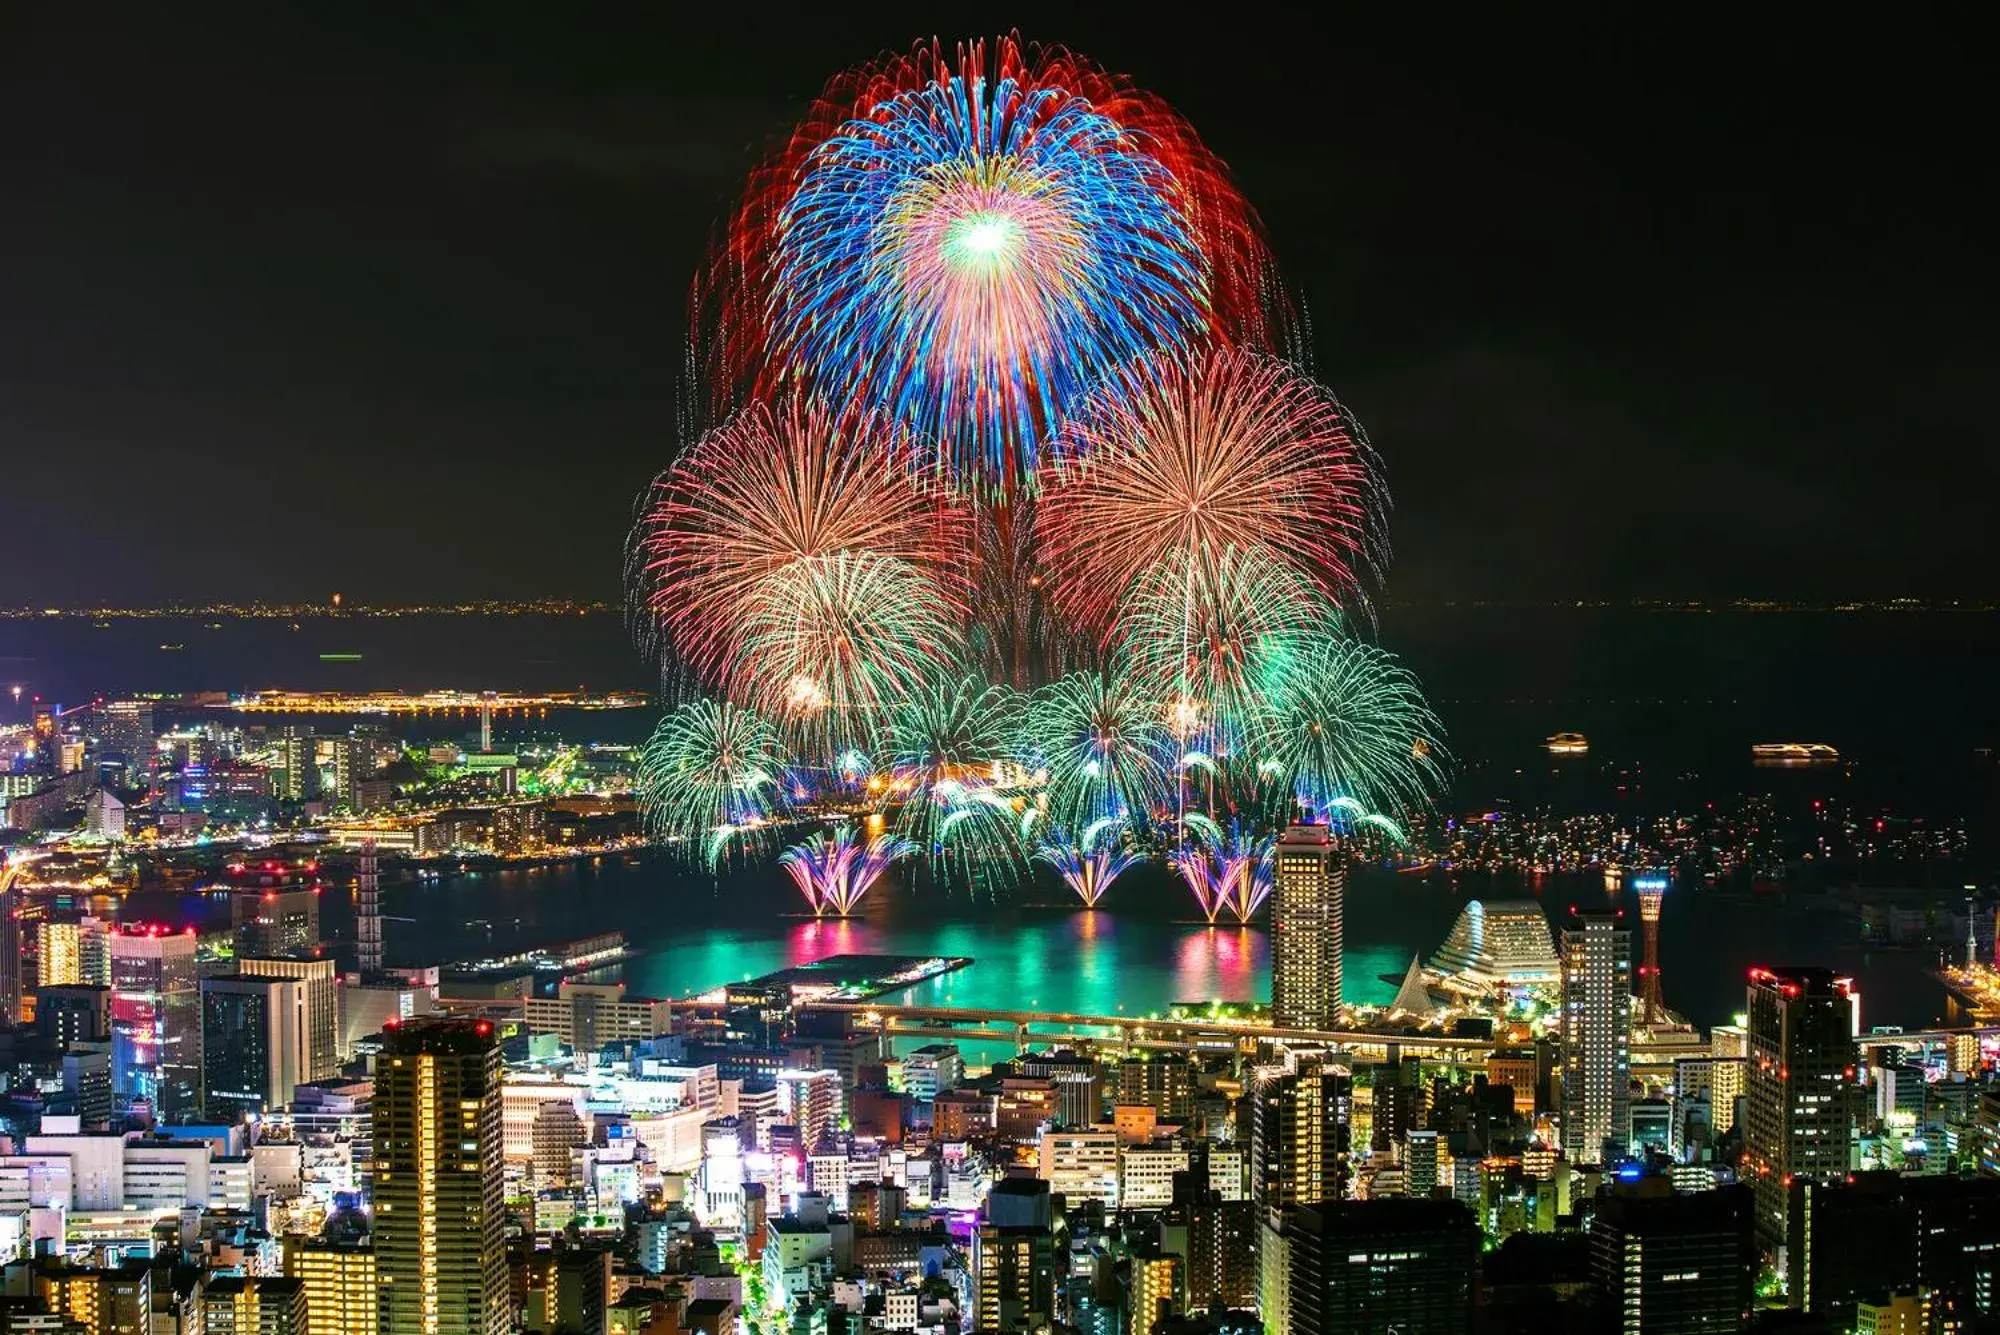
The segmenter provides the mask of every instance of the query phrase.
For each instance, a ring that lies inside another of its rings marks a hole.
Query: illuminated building
[[[1049,1320],[1053,1310],[1056,1258],[1054,1234],[1048,1226],[1009,1226],[988,1222],[981,1223],[974,1233],[972,1247],[973,1327],[974,1331],[1033,1329]]]
[[[1287,1209],[1283,1219],[1284,1254],[1287,1267],[1287,1324],[1274,1327],[1291,1335],[1328,1335],[1356,1331],[1463,1331],[1471,1329],[1475,1280],[1482,1237],[1470,1211],[1458,1201],[1388,1198],[1364,1201],[1330,1201]]]
[[[224,1275],[208,1279],[201,1298],[204,1335],[307,1335],[310,1330],[306,1292],[303,1281],[289,1278]]]
[[[1665,1020],[1666,1012],[1661,996],[1659,961],[1659,925],[1664,896],[1669,884],[1665,876],[1647,876],[1634,879],[1632,883],[1638,897],[1643,941],[1643,959],[1639,971],[1641,996],[1640,1019],[1647,1024],[1655,1024]]]
[[[131,1262],[114,1269],[80,1269],[58,1264],[37,1266],[32,1276],[36,1293],[45,1302],[49,1311],[78,1324],[91,1335],[150,1335],[152,1316],[151,1269],[143,1262]]]
[[[66,985],[109,985],[109,958],[107,926],[101,919],[86,916],[80,919],[50,919],[36,924],[38,953],[36,975],[37,988]]]
[[[1412,1130],[1407,1133],[1404,1146],[1405,1190],[1407,1195],[1417,1198],[1429,1198],[1436,1190],[1440,1181],[1440,1135],[1436,1130]]]
[[[383,972],[383,941],[379,894],[379,876],[376,845],[373,839],[362,840],[358,853],[354,898],[357,940],[357,969],[364,981],[373,981]]]
[[[1794,1182],[1843,1179],[1854,1163],[1853,1130],[1858,1104],[1857,1049],[1851,1029],[1851,1004],[1845,979],[1819,968],[1752,969],[1748,989],[1748,1056],[1745,1075],[1745,1171],[1756,1190],[1759,1239],[1774,1252],[1786,1242],[1789,1195]]]
[[[103,986],[63,985],[40,988],[36,993],[34,1018],[36,1031],[61,1051],[79,1043],[103,1043],[111,1038],[111,990]]]
[[[12,884],[19,873],[20,863],[0,864],[0,1024],[10,1028],[19,1022],[23,990],[20,905]]]
[[[510,1323],[504,1235],[500,1051],[490,1023],[469,1020],[422,1019],[388,1030],[384,1050],[377,1059],[372,1103],[376,1261],[380,1293],[380,1335],[503,1335]]]
[[[287,870],[265,878],[267,883],[259,889],[245,888],[231,895],[231,911],[237,954],[272,958],[298,953],[312,953],[321,947],[319,885]]]
[[[1185,1270],[1184,1258],[1173,1254],[1135,1254],[1129,1260],[1126,1335],[1149,1335],[1156,1323],[1182,1311]]]
[[[1257,1224],[1260,1261],[1258,1305],[1270,1329],[1286,1329],[1286,1300],[1291,1271],[1284,1261],[1281,1220],[1288,1207],[1340,1199],[1345,1193],[1350,1153],[1353,1082],[1349,1068],[1316,1051],[1292,1055],[1289,1066],[1258,1068],[1250,1091],[1251,1192]]]
[[[1857,1303],[1855,1320],[1853,1328],[1857,1335],[1932,1335],[1932,1302],[1930,1293],[1922,1288],[1882,1293]]]
[[[919,1047],[902,1058],[902,1081],[904,1090],[914,1099],[927,1103],[933,1102],[942,1094],[956,1088],[963,1078],[964,1066],[959,1049],[953,1044],[937,1043]]]
[[[1561,967],[1542,905],[1532,900],[1483,902],[1476,900],[1466,903],[1447,938],[1429,962],[1429,967],[1441,975],[1441,981],[1459,990],[1486,993],[1536,986],[1553,986],[1560,981]]]
[[[303,1284],[309,1328],[314,1332],[338,1332],[342,1335],[376,1335],[379,1325],[377,1281],[374,1251],[369,1245],[289,1235],[283,1239],[284,1275]]]
[[[1630,934],[1614,914],[1583,914],[1562,935],[1561,1037],[1562,1041],[1562,1146],[1573,1164],[1605,1163],[1608,1141],[1614,1158],[1630,1137],[1629,1117],[1632,1010]]]
[[[304,987],[306,1010],[306,1073],[301,1079],[311,1081],[333,1078],[339,1073],[338,1037],[339,983],[334,960],[328,959],[238,957],[237,972],[244,977],[292,979]],[[289,1089],[285,1101],[289,1102]]]
[[[141,786],[153,755],[156,738],[153,703],[148,700],[109,701],[96,708],[96,736],[101,758],[124,761],[133,786]]]
[[[1747,1329],[1752,1313],[1756,1259],[1753,1224],[1754,1205],[1747,1190],[1739,1186],[1683,1195],[1672,1195],[1664,1178],[1634,1188],[1618,1187],[1599,1199],[1591,1227],[1591,1277],[1601,1310],[1613,1315],[1608,1329],[1631,1332]]]
[[[1167,1122],[1184,1125],[1191,1116],[1194,1090],[1193,1070],[1185,1060],[1163,1055],[1156,1057],[1128,1056],[1118,1067],[1119,1081],[1117,1103],[1125,1105],[1142,1105],[1151,1107]]]
[[[1275,851],[1275,880],[1271,934],[1273,1018],[1278,1026],[1322,1030],[1336,1027],[1342,998],[1343,901],[1346,867],[1334,846],[1328,826],[1294,823],[1278,840]]]
[[[251,1114],[257,1115],[290,1104],[294,1087],[308,1079],[310,1026],[305,984],[297,979],[227,975],[201,979],[203,1075],[202,1100],[205,1117],[232,1120]]]
[[[109,937],[112,1003],[114,1085],[119,1095],[150,1100],[163,1121],[193,1115],[198,1109],[202,1067],[200,1001],[193,932],[169,933],[156,926],[127,928]]]
[[[1073,1206],[1091,1198],[1102,1202],[1108,1212],[1119,1207],[1119,1144],[1115,1131],[1073,1131],[1044,1126],[1040,1132],[1038,1152],[1039,1176],[1049,1183],[1051,1194],[1062,1196]]]
[[[605,1045],[636,1042],[668,1033],[671,1028],[671,1005],[668,1001],[626,996],[624,983],[582,983],[565,979],[558,984],[556,997],[529,996],[524,1004],[524,1022],[532,1033],[551,1033],[577,1053],[595,1053]]]

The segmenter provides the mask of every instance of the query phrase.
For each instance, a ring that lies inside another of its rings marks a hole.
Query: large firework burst
[[[785,767],[775,732],[760,716],[732,704],[703,699],[691,702],[663,718],[641,752],[637,774],[643,814],[651,831],[699,855],[713,868],[730,852],[758,844],[783,797],[779,779]]]
[[[1017,756],[1022,702],[1017,693],[973,675],[957,679],[932,679],[915,691],[890,721],[889,739],[894,789],[899,801],[897,828],[936,862],[963,866],[1017,861],[1020,815],[1011,792],[1020,779]]]
[[[1340,797],[1354,798],[1366,809],[1404,812],[1428,807],[1444,784],[1446,758],[1442,726],[1426,701],[1417,678],[1390,653],[1347,635],[1321,637],[1301,648],[1278,677],[1253,748],[1262,766],[1275,766],[1284,792],[1319,809]]]
[[[1013,491],[1025,478],[1050,430],[1106,369],[1161,347],[1186,347],[1215,337],[1263,343],[1284,325],[1260,229],[1251,211],[1191,128],[1165,105],[1058,48],[1027,50],[1009,38],[945,48],[935,43],[834,79],[785,147],[755,174],[697,300],[697,320],[711,324],[713,387],[723,403],[788,382],[806,382],[836,401],[886,410],[933,442],[956,477]]]
[[[1110,379],[1068,426],[1056,444],[1039,505],[1043,565],[1051,572],[1055,605],[1073,623],[1103,632],[1114,619],[1120,600],[1152,568],[1168,565],[1213,570],[1227,551],[1258,552],[1335,602],[1354,596],[1384,546],[1374,515],[1378,501],[1371,451],[1357,424],[1332,395],[1276,360],[1253,352],[1216,350],[1194,357],[1158,355]]]
[[[1082,829],[1097,821],[1129,819],[1142,825],[1164,800],[1169,783],[1171,742],[1158,698],[1141,690],[1123,673],[1108,670],[1074,673],[1036,691],[1026,712],[1028,754],[1046,772],[1045,789],[1050,821],[1063,829]]]
[[[961,509],[916,469],[914,447],[907,436],[874,417],[839,417],[817,402],[790,399],[777,408],[751,404],[734,420],[703,437],[683,459],[655,482],[634,537],[644,613],[663,627],[677,657],[705,681],[743,699],[746,679],[771,673],[745,646],[745,617],[787,592],[824,604],[827,576],[843,557],[865,556],[871,572],[897,571],[897,596],[921,604],[918,614],[933,623],[953,624],[963,616],[965,517]]]

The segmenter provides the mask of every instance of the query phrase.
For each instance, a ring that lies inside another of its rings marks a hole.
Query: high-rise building
[[[1257,1228],[1259,1305],[1268,1329],[1287,1330],[1286,1302],[1292,1275],[1284,1251],[1282,1218],[1290,1207],[1340,1199],[1345,1193],[1351,1146],[1353,1085],[1350,1067],[1324,1052],[1293,1053],[1288,1065],[1253,1070],[1250,1094],[1251,1192]]]
[[[237,972],[245,977],[290,979],[298,982],[304,987],[306,1010],[306,1081],[329,1079],[339,1074],[338,1038],[339,981],[334,961],[330,959],[298,958],[264,958],[238,956]]]
[[[114,1085],[119,1096],[150,1100],[161,1120],[173,1121],[198,1111],[202,1072],[200,1000],[194,932],[170,933],[158,927],[130,927],[110,936]]]
[[[1053,1312],[1055,1281],[1055,1238],[1048,1226],[1007,1226],[989,1222],[981,1223],[974,1233],[972,1249],[973,1329],[980,1331],[1031,1329],[1049,1320]]]
[[[1752,970],[1748,988],[1748,1058],[1745,1074],[1745,1172],[1756,1190],[1758,1234],[1766,1249],[1776,1252],[1786,1241],[1790,1190],[1795,1182],[1843,1179],[1854,1162],[1854,1121],[1858,1103],[1857,1061],[1847,981],[1820,967]]]
[[[310,1328],[305,1286],[302,1280],[269,1276],[241,1276],[226,1275],[209,1278],[202,1295],[203,1328],[205,1335],[308,1335]]]
[[[312,1332],[338,1332],[342,1335],[375,1335],[379,1328],[378,1294],[374,1252],[368,1244],[289,1235],[283,1238],[283,1261],[285,1276],[303,1283],[309,1327]]]
[[[36,1291],[51,1313],[67,1319],[94,1335],[150,1335],[152,1316],[152,1270],[145,1262],[128,1262],[114,1269],[77,1268],[59,1264],[38,1266],[32,1275]]]
[[[204,1116],[232,1121],[248,1114],[260,1114],[290,1104],[295,1086],[306,1081],[310,1063],[310,1017],[305,983],[299,979],[237,975],[203,978],[201,985]]]
[[[1651,1179],[1648,1190],[1615,1189],[1599,1199],[1591,1227],[1592,1279],[1601,1310],[1611,1314],[1612,1328],[1626,1333],[1746,1329],[1750,1320],[1757,1268],[1753,1224],[1754,1205],[1747,1188],[1733,1187],[1675,1196],[1664,1179]]]
[[[1203,1311],[1218,1302],[1229,1308],[1250,1309],[1257,1303],[1256,1235],[1255,1207],[1246,1199],[1229,1200],[1208,1186],[1202,1175],[1187,1172],[1175,1176],[1173,1202],[1162,1214],[1161,1249],[1186,1257],[1184,1290],[1186,1309],[1191,1312]]]
[[[1283,1219],[1284,1250],[1289,1271],[1286,1329],[1292,1335],[1328,1335],[1356,1331],[1465,1331],[1471,1329],[1475,1277],[1479,1264],[1481,1234],[1469,1210],[1460,1201],[1386,1198],[1366,1201],[1333,1201],[1289,1209]]]
[[[0,862],[0,1025],[11,1027],[19,1022],[23,990],[20,900],[13,886],[22,865],[16,862]]]
[[[372,1107],[375,1190],[374,1242],[380,1294],[380,1335],[503,1335],[509,1322],[503,1203],[501,1064],[498,1042],[489,1022],[457,1019],[423,1019],[389,1029],[384,1050],[377,1059]]]
[[[1343,907],[1346,867],[1327,826],[1300,823],[1292,825],[1279,839],[1275,851],[1275,880],[1271,936],[1273,1018],[1279,1026],[1322,1030],[1336,1027],[1342,998]]]
[[[963,1078],[964,1066],[960,1050],[953,1044],[938,1043],[924,1045],[909,1053],[902,1060],[903,1089],[913,1098],[924,1103],[934,1102],[939,1095],[955,1088]]]
[[[1405,1194],[1417,1198],[1427,1198],[1435,1192],[1440,1183],[1440,1137],[1438,1131],[1413,1129],[1406,1133],[1404,1150]]]
[[[110,701],[97,707],[95,732],[100,759],[123,761],[132,777],[131,786],[142,786],[155,748],[154,708],[150,700]]]
[[[92,915],[79,918],[46,919],[37,924],[37,987],[72,985],[109,985],[108,924]]]
[[[1073,1206],[1092,1199],[1101,1201],[1109,1212],[1118,1209],[1120,1198],[1120,1160],[1118,1136],[1112,1131],[1067,1130],[1045,1125],[1039,1135],[1039,1176],[1050,1184],[1050,1190]]]
[[[1133,1254],[1129,1260],[1126,1335],[1150,1335],[1156,1323],[1178,1314],[1184,1309],[1184,1283],[1186,1267],[1183,1256],[1168,1253],[1140,1251]]]
[[[111,989],[101,986],[63,985],[43,987],[37,990],[34,1020],[36,1031],[59,1049],[66,1049],[78,1043],[103,1043],[111,1038]]]
[[[1614,1158],[1629,1140],[1630,1058],[1632,1012],[1631,937],[1616,914],[1582,914],[1561,935],[1562,1127],[1563,1149],[1573,1164],[1606,1162],[1607,1142]]]
[[[1153,1057],[1137,1055],[1126,1058],[1118,1067],[1118,1104],[1149,1106],[1156,1110],[1162,1120],[1176,1124],[1186,1124],[1192,1113],[1194,1086],[1193,1070],[1186,1060],[1174,1055],[1161,1054]]]
[[[232,896],[231,906],[237,954],[270,958],[315,952],[322,946],[319,903],[320,889],[316,884],[293,882],[254,890],[247,889]]]
[[[1789,1191],[1788,1236],[1785,1251],[1787,1294],[1791,1304],[1842,1330],[1858,1324],[1858,1302],[1911,1283],[1936,1295],[1940,1308],[1956,1313],[1957,1328],[1985,1329],[2000,1313],[2000,1180],[1935,1175],[1909,1176],[1884,1171],[1862,1172],[1834,1181],[1798,1179]]]

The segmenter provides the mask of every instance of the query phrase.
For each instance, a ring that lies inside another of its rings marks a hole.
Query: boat
[[[1840,754],[1834,746],[1822,743],[1769,742],[1754,744],[1751,749],[1754,763],[1765,765],[1799,765],[1831,763],[1840,761]]]
[[[1580,732],[1565,731],[1556,733],[1545,740],[1545,747],[1552,754],[1582,754],[1589,750],[1588,738]]]

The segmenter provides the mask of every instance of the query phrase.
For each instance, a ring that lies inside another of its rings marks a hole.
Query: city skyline
[[[85,33],[51,10],[26,24],[12,88],[50,133],[15,152],[26,208],[1,223],[13,252],[37,259],[0,329],[12,368],[1,393],[23,451],[87,454],[125,472],[195,457],[215,464],[202,493],[227,508],[290,493],[299,519],[343,534],[349,596],[388,603],[459,595],[613,594],[631,500],[675,440],[684,279],[736,180],[832,68],[937,29],[946,40],[1009,28],[1090,52],[1183,106],[1262,212],[1311,315],[1319,366],[1389,452],[1398,512],[1398,590],[1421,598],[1741,593],[1741,570],[1784,595],[1978,594],[1976,501],[1992,468],[1976,405],[1985,331],[1975,296],[1992,274],[1952,162],[1982,155],[1946,29],[1907,20],[1886,33],[1806,32],[1755,19],[1714,44],[1693,15],[1632,32],[1513,16],[1435,31],[1395,17],[1346,16],[1330,68],[1262,25],[1218,29],[1195,43],[1123,15],[915,16],[888,7],[857,14],[804,11],[747,45],[699,16],[550,35],[528,12],[488,11],[480,45],[450,42],[446,28],[356,15],[260,21],[197,36],[170,18]],[[0,602],[90,601],[145,589],[162,601],[187,581],[139,559],[149,489],[116,494],[81,559],[21,563],[0,574]],[[218,596],[287,600],[324,596],[327,579],[279,564],[229,571]],[[497,519],[534,532],[532,567],[441,537],[455,523],[489,532]],[[412,529],[372,498],[390,476],[446,521]],[[59,508],[30,508],[15,535],[32,553],[66,541]],[[189,71],[199,97],[155,83],[164,69]],[[1876,95],[1858,103],[1848,93],[1861,64]],[[1907,442],[1925,467],[1883,466]]]

